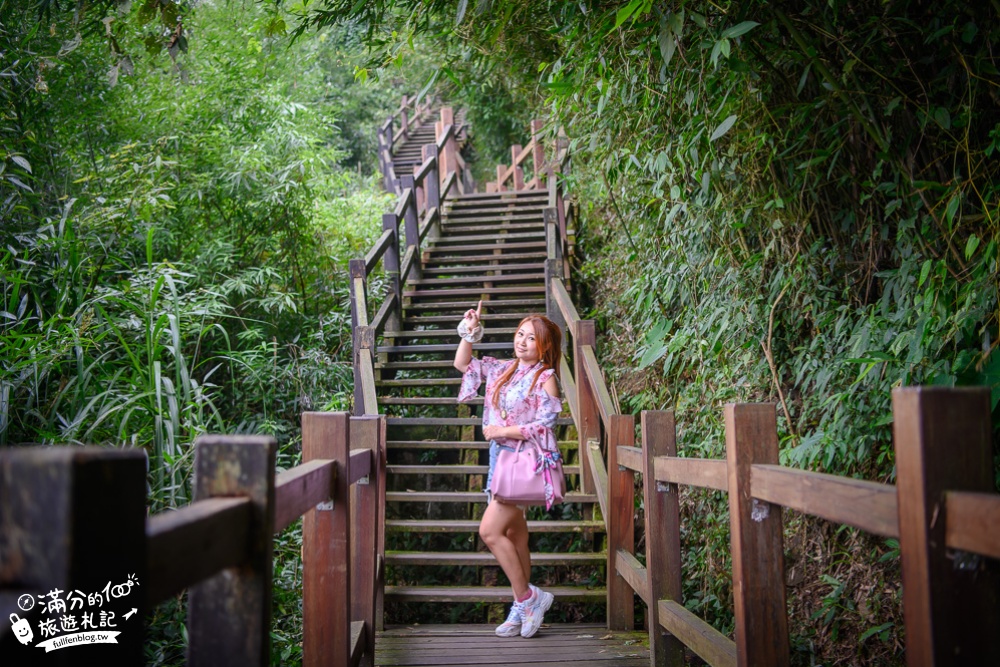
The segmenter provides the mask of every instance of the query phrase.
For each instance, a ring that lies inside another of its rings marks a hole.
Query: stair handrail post
[[[634,523],[633,516],[635,504],[634,473],[618,463],[620,446],[631,447],[635,446],[635,419],[633,415],[610,414],[606,433],[607,439],[608,508],[609,516],[605,517],[608,534],[607,594],[608,606],[607,612],[608,630],[630,631],[634,629],[635,592],[626,579],[619,573],[617,562],[619,553],[634,555]]]
[[[400,110],[401,129],[404,140],[409,137],[409,121],[407,104],[408,106],[408,97],[404,93]]]
[[[349,487],[350,473],[350,418],[346,412],[305,412],[302,416],[302,462],[328,458],[336,463],[329,499],[303,515],[302,533],[303,589],[303,667],[349,667],[351,658],[351,569],[349,563],[351,552],[351,496]]]
[[[995,568],[983,567],[978,556],[954,553],[946,544],[948,495],[956,491],[994,493],[990,390],[986,387],[907,387],[893,389],[893,421],[899,525],[907,665],[911,667],[954,664],[984,665],[1000,663],[1000,647],[995,630],[1000,626],[1000,576]]]
[[[577,389],[580,423],[577,424],[578,438],[578,453],[581,470],[581,489],[584,494],[595,494],[595,484],[590,463],[589,440],[601,438],[600,414],[597,401],[587,376],[586,366],[584,362],[583,347],[588,345],[596,348],[596,332],[594,320],[580,320],[572,332],[573,340],[573,371]]]
[[[116,664],[144,664],[142,620],[148,610],[146,511],[147,453],[141,448],[46,446],[0,448],[0,536],[5,538],[0,546],[0,588],[43,593],[57,589],[67,594],[71,591],[100,591],[108,581],[123,582],[132,574],[141,586],[121,602],[138,609],[139,627],[131,626],[117,637],[118,645],[94,650],[100,658],[110,658]],[[15,651],[7,648],[15,643],[15,632],[4,632],[0,645],[2,653],[27,656],[35,649],[18,645]]]
[[[396,298],[396,304],[386,323],[386,329],[397,331],[401,329],[402,306],[402,295],[400,273],[401,268],[400,264],[401,260],[398,221],[394,213],[384,213],[382,219],[382,231],[392,231],[392,240],[383,258],[383,267],[388,279],[390,294]],[[391,298],[388,294],[385,298]]]
[[[425,144],[422,148],[423,162],[433,158],[432,165],[424,181],[426,190],[427,210],[436,209],[435,218],[427,234],[428,238],[437,238],[440,234],[441,207],[440,190],[439,160],[436,144]]]
[[[452,125],[452,132],[445,143],[443,154],[444,158],[443,176],[447,178],[449,172],[455,171],[457,181],[462,177],[459,171],[459,166],[456,157],[456,132],[454,126],[454,115],[452,107],[442,107],[441,114],[442,131]]]
[[[188,592],[188,666],[249,665],[263,667],[270,664],[270,642],[271,622],[276,440],[268,436],[202,435],[195,443],[194,486],[193,500],[198,501],[218,497],[246,496],[251,502],[247,558],[241,565],[228,568],[191,587]]]
[[[385,537],[386,531],[385,518],[386,496],[387,460],[387,422],[384,416],[379,420],[378,451],[378,458],[376,468],[378,503],[378,522],[376,528],[376,543],[377,561],[375,591],[376,595],[375,604],[375,631],[384,631],[385,554]]]
[[[564,355],[567,351],[569,335],[567,331],[567,324],[561,310],[556,302],[552,290],[552,279],[563,277],[563,261],[561,244],[558,239],[557,220],[555,209],[551,208],[543,208],[543,220],[546,240],[547,256],[545,264],[545,290],[546,312],[547,317],[559,326],[560,330],[567,333],[562,338],[562,350]]]
[[[351,569],[351,619],[363,621],[365,632],[365,649],[359,664],[363,667],[373,667],[374,663],[377,596],[378,554],[379,525],[384,513],[379,508],[379,475],[376,467],[380,464],[381,435],[384,431],[381,423],[386,419],[382,414],[351,417],[350,440],[350,451],[367,450],[371,454],[371,471],[368,476],[352,486],[351,515],[350,519],[352,555],[350,559]]]
[[[736,625],[735,636],[737,664],[787,667],[790,662],[783,542],[782,506],[751,498],[751,467],[756,464],[778,464],[778,442],[775,404],[729,404],[724,407],[727,459],[733,586]]]
[[[523,170],[520,163],[517,161],[523,149],[522,145],[516,144],[511,146],[511,154],[512,188],[515,191],[519,191],[524,189],[523,176]]]
[[[677,456],[675,420],[673,410],[660,411],[641,411],[640,426],[642,449],[642,468],[648,599],[647,609],[651,667],[683,667],[685,660],[684,644],[660,625],[659,600],[665,599],[683,603],[680,534],[679,490],[677,484],[658,482],[655,478],[655,458],[663,456]]]
[[[412,168],[412,174],[414,178],[414,194],[415,206],[418,218],[426,209],[425,184],[425,179],[422,179],[418,182],[416,178],[420,170],[421,165],[414,165]]]
[[[412,175],[406,175],[401,178],[401,189],[404,193],[409,189],[411,193],[404,207],[403,217],[405,237],[405,243],[408,251],[411,246],[414,246],[414,258],[411,272],[414,278],[418,279],[422,278],[422,258],[420,252],[419,223],[415,202],[414,187],[414,179]]]
[[[533,146],[532,155],[534,180],[536,189],[541,189],[542,177],[545,172],[545,153],[542,133],[544,126],[544,120],[540,119],[533,119],[530,123]]]
[[[367,299],[367,273],[364,259],[350,259],[349,264],[349,288],[351,311],[353,360],[352,364],[354,385],[354,408],[355,414],[363,414],[364,398],[358,334],[359,329],[368,326]]]

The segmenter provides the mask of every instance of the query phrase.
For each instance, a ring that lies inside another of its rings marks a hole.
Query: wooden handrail
[[[435,206],[425,211],[423,223],[422,221],[418,237],[421,243],[432,229],[434,223],[440,219],[439,207]]]
[[[615,566],[617,571],[629,585],[636,594],[640,596],[647,605],[650,605],[647,571],[635,555],[622,549],[616,550]]]
[[[384,299],[382,304],[373,319],[371,325],[374,328],[376,336],[386,330],[384,329],[389,318],[398,307],[398,298],[395,293],[389,292]]]
[[[403,219],[407,208],[412,205],[413,197],[414,193],[412,188],[405,188],[402,192],[397,200],[397,202],[393,212],[399,220]]]
[[[551,281],[550,290],[557,305],[571,333],[575,331],[576,323],[580,321],[579,315],[575,307],[562,279],[555,279]]]
[[[242,564],[247,558],[246,547],[251,519],[252,500],[245,497],[214,498],[193,502],[179,509],[161,513],[148,518],[146,528],[147,550],[148,604],[157,604],[226,568]],[[192,558],[191,553],[198,553],[198,558]]]
[[[335,461],[327,459],[316,459],[284,471],[277,475],[275,483],[275,503],[274,532],[279,533],[296,520],[304,513],[329,497],[336,481],[336,472]]]
[[[372,451],[369,449],[355,449],[350,451],[349,466],[349,484],[353,485],[366,478],[371,474],[373,465],[372,458]]]
[[[366,348],[363,348],[359,351],[363,399],[363,410],[362,414],[369,415],[378,415],[378,408],[375,384],[372,351]]]
[[[1000,531],[996,530],[1000,523],[1000,495],[993,493],[952,491],[945,494],[946,524],[945,536],[948,547],[1000,559]]]
[[[737,650],[734,642],[679,603],[672,600],[658,600],[660,625],[676,637],[712,667],[737,667]]]
[[[572,371],[565,356],[560,356],[560,381],[562,385],[565,400],[569,407],[574,423],[580,423],[579,405],[579,401],[576,384]]]
[[[875,534],[890,537],[899,537],[898,510],[896,488],[890,485],[773,465],[756,464],[751,466],[751,480],[750,491],[753,497],[841,524],[847,524]]]
[[[365,270],[366,276],[370,275],[377,263],[385,253],[390,246],[394,238],[394,234],[393,230],[385,230],[365,257]]]
[[[654,472],[656,481],[707,488],[724,491],[728,491],[728,482],[727,461],[718,459],[708,459],[669,457],[664,456],[654,458]]]
[[[446,198],[450,191],[457,181],[456,171],[452,170],[447,175],[441,188],[441,193],[440,195],[442,200]]]
[[[437,160],[436,156],[432,156],[423,162],[414,174],[414,180],[417,185],[421,185],[429,173],[430,173],[437,167]]]
[[[400,276],[400,281],[405,282],[410,272],[414,262],[416,246],[412,245],[407,248],[401,263]]]
[[[595,487],[595,491],[601,508],[601,512],[606,527],[608,519],[608,474],[598,440],[588,440],[587,446],[590,453],[589,460]]]
[[[588,382],[595,395],[601,418],[606,429],[609,425],[611,416],[616,414],[615,409],[598,363],[592,346],[584,345],[581,349]]]

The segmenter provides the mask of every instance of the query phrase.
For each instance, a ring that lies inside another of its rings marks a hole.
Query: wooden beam
[[[990,390],[986,387],[966,388],[922,387],[893,390],[893,408],[903,592],[903,608],[907,640],[906,657],[909,667],[958,664],[979,665],[1000,665],[1000,574],[995,567],[986,567],[970,554],[949,554],[946,541],[947,519],[946,493],[957,491],[985,493],[994,489],[990,412]]]
[[[330,500],[320,504],[306,513],[303,520],[303,666],[308,667],[348,665],[351,658],[350,611],[351,580],[349,563],[351,555],[350,515],[349,464],[350,421],[347,413],[305,412],[302,417],[302,438],[303,460],[328,459],[335,461],[337,482]]]
[[[350,464],[352,481],[351,526],[352,533],[351,542],[353,553],[351,560],[351,618],[364,627],[365,631],[357,664],[369,667],[374,666],[375,636],[376,587],[378,555],[378,528],[384,513],[379,507],[379,476],[378,471],[381,425],[385,417],[364,416],[351,418],[351,451]]]
[[[275,509],[274,532],[279,533],[317,504],[329,498],[334,488],[336,469],[333,461],[328,459],[317,459],[278,473],[275,484]]]
[[[587,379],[587,372],[583,357],[584,346],[594,346],[596,342],[596,332],[593,320],[579,320],[573,331],[573,351],[574,377],[576,381],[579,413],[575,418],[578,435],[578,449],[582,471],[581,482],[581,490],[585,493],[593,493],[595,489],[595,480],[591,473],[592,467],[586,459],[590,457],[592,452],[589,446],[591,440],[599,441],[601,434],[601,427],[599,411],[591,384]]]
[[[600,444],[598,440],[589,440],[585,446],[588,450],[592,477],[594,481],[594,486],[593,493],[597,496],[605,526],[608,524],[608,475],[600,448]]]
[[[673,457],[657,457],[654,463],[654,474],[657,481],[707,488],[723,491],[729,490],[727,461],[718,459],[692,459]]]
[[[369,448],[350,450],[349,463],[350,474],[349,481],[349,485],[354,485],[360,482],[369,476],[372,470],[372,454]],[[362,417],[351,417],[356,420]],[[371,415],[365,415],[365,417],[371,417]]]
[[[572,332],[575,328],[580,319],[579,315],[573,303],[572,299],[568,293],[562,280],[553,280],[550,286],[550,290],[567,324],[568,329]]]
[[[663,634],[659,601],[663,599],[680,603],[682,598],[679,495],[676,485],[672,487],[655,481],[654,464],[657,457],[676,455],[676,438],[673,411],[642,411],[640,416],[641,456],[643,483],[647,576],[649,590],[647,604],[651,667],[681,667],[685,664],[684,647],[676,636]]]
[[[660,600],[658,604],[660,625],[675,636],[712,667],[736,667],[740,663],[737,659],[736,644],[726,636],[688,610],[679,602],[671,600]]]
[[[643,452],[641,448],[630,446],[619,446],[618,451],[618,465],[628,469],[634,472],[642,472],[643,468]]]
[[[740,666],[785,667],[790,664],[784,566],[782,512],[781,507],[751,499],[751,466],[756,463],[778,463],[778,447],[775,406],[771,404],[726,404],[724,414],[726,435],[734,599],[735,604],[737,656]]]
[[[946,543],[949,548],[980,554],[1000,560],[1000,495],[993,493],[951,491],[946,493]]]
[[[371,274],[378,262],[389,248],[393,238],[393,231],[386,229],[375,243],[364,259],[366,276]]]
[[[147,567],[149,582],[146,594],[148,603],[153,606],[214,575],[227,568],[241,565],[247,557],[246,545],[250,534],[252,503],[248,497],[211,498],[194,502],[181,508],[164,512],[150,517],[147,522]],[[193,559],[190,554],[199,554]]]
[[[621,446],[631,446],[635,441],[635,427],[633,415],[614,415],[610,417],[607,434],[608,470],[608,514],[605,518],[607,524],[609,561],[607,571],[608,607],[607,614],[609,630],[630,630],[634,628],[634,596],[631,588],[615,568],[616,555],[620,550],[630,553],[634,553],[634,508],[635,504],[634,473],[619,465],[618,456]]]
[[[753,497],[841,524],[847,524],[869,532],[887,537],[899,537],[897,500],[895,486],[773,465],[756,464],[751,467],[751,492]]]
[[[597,359],[593,346],[585,345],[580,349],[587,374],[587,378],[590,384],[602,422],[607,429],[612,417],[615,413],[614,406]]]
[[[200,436],[196,442],[194,473],[194,499],[199,500],[221,497],[244,496],[251,501],[251,517],[247,539],[242,544],[246,555],[239,567],[231,567],[191,587],[188,593],[188,666],[264,666],[270,663],[272,547],[273,543],[276,441],[272,437],[254,436]]]
[[[615,566],[617,572],[626,582],[635,594],[639,595],[647,605],[649,604],[648,577],[647,569],[641,563],[634,554],[628,552],[620,548],[616,553]]]

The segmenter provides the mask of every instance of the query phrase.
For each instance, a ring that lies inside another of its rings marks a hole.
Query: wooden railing
[[[647,604],[653,665],[684,665],[684,645],[711,665],[788,665],[790,659],[784,571],[782,507],[900,540],[907,665],[1000,664],[1000,577],[996,562],[985,563],[983,557],[1000,560],[1000,496],[994,490],[989,388],[898,388],[892,393],[897,480],[896,486],[779,466],[775,405],[771,404],[730,404],[725,406],[726,460],[678,458],[672,411],[648,411],[641,413],[641,448],[635,447],[635,417],[617,413],[595,354],[594,322],[580,319],[561,280],[552,277],[548,285],[549,297],[571,334],[573,363],[563,366],[564,391],[578,428],[582,468],[592,473],[582,483],[598,495],[608,534],[608,624],[611,629],[633,628],[633,593]],[[733,641],[684,608],[682,596],[679,485],[727,491],[729,499],[736,631]],[[645,512],[646,566],[641,564],[634,550],[633,515],[636,473],[642,474]]]
[[[378,415],[374,365],[376,353],[376,339],[386,331],[401,330],[402,287],[409,277],[420,278],[422,271],[421,243],[440,234],[441,204],[446,198],[456,196],[462,189],[464,165],[458,150],[453,110],[446,107],[441,109],[436,142],[422,146],[423,163],[415,168],[413,175],[402,175],[398,180],[400,191],[393,211],[383,215],[382,222],[383,233],[365,257],[349,260],[350,294],[353,340],[354,414]],[[386,282],[386,290],[379,307],[373,316],[369,316],[368,281],[381,260]]]
[[[373,665],[375,630],[381,625],[384,537],[385,420],[381,417],[351,417],[343,413],[304,413],[302,423],[303,464],[275,474],[276,440],[260,436],[202,436],[196,441],[193,485],[194,501],[187,506],[146,518],[146,456],[144,450],[88,447],[37,447],[0,450],[0,606],[5,614],[19,611],[11,602],[26,593],[40,595],[55,589],[91,593],[132,575],[139,584],[127,605],[138,609],[139,623],[123,626],[114,651],[114,664],[143,664],[142,618],[153,606],[188,590],[188,665],[269,666],[271,659],[272,539],[303,514],[303,665]],[[15,645],[7,624],[0,631],[0,646],[5,656],[36,649]]]
[[[435,101],[434,97],[424,97],[421,103],[419,95],[411,97],[404,95],[399,108],[389,116],[377,130],[378,158],[380,169],[383,176],[385,189],[390,192],[398,192],[398,180],[393,167],[392,158],[396,145],[408,139],[412,131],[419,127],[426,119]]]

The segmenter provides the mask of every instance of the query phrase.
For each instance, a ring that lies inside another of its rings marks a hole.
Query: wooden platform
[[[641,632],[609,632],[601,624],[546,624],[530,639],[496,637],[493,625],[420,625],[389,627],[377,636],[375,661],[376,667],[429,666],[477,666],[503,667],[510,665],[542,665],[546,667],[645,667],[649,664],[648,635]]]

